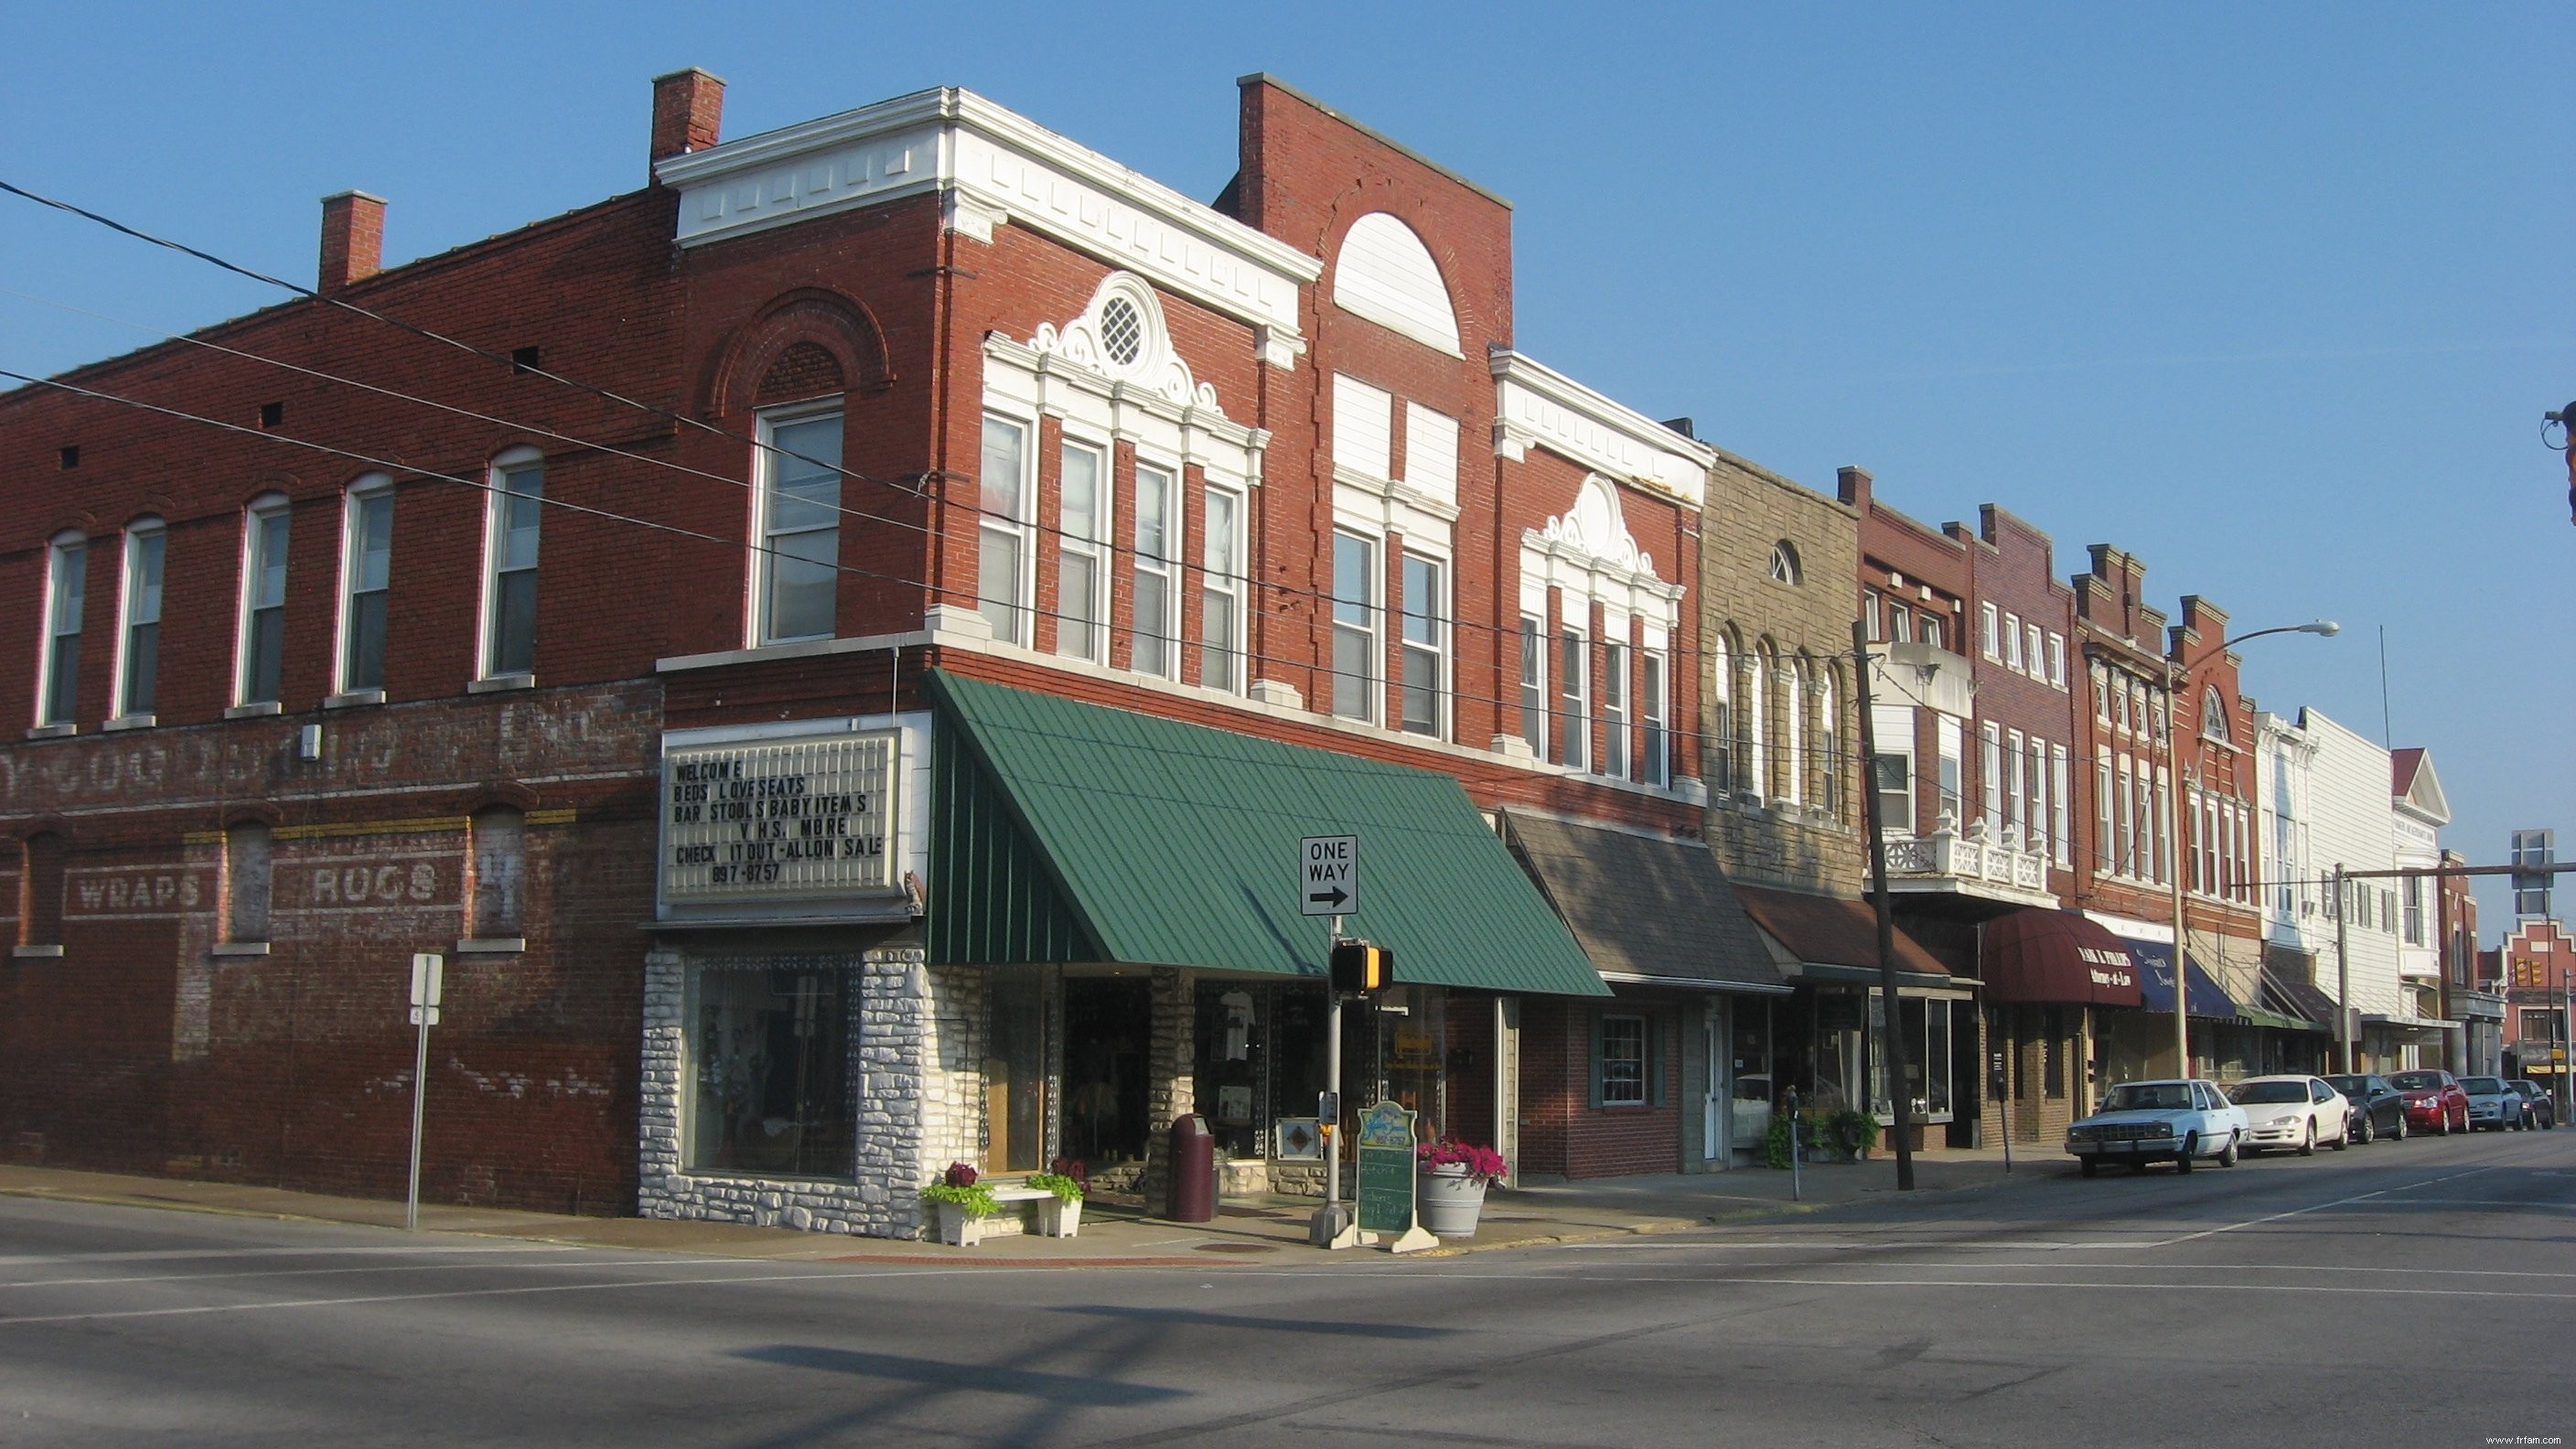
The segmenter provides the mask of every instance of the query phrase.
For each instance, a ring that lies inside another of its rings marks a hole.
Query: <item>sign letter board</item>
[[[1391,1101],[1381,1101],[1363,1113],[1357,1129],[1358,1227],[1363,1231],[1402,1234],[1414,1226],[1416,1175],[1414,1113]]]
[[[891,730],[802,739],[674,748],[664,754],[661,880],[663,898],[674,903],[724,903],[888,892],[896,888],[894,831],[897,734]]]
[[[1299,898],[1303,916],[1357,915],[1360,909],[1356,835],[1302,838],[1299,856]]]

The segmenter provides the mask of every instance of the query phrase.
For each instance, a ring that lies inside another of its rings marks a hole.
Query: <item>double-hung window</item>
[[[1892,609],[1889,618],[1890,635],[1889,640],[1894,643],[1913,643],[1915,616],[1911,610],[1899,606]]]
[[[342,693],[383,689],[385,679],[385,654],[388,619],[390,556],[394,516],[394,495],[390,479],[378,475],[353,486],[347,496],[342,575],[341,648],[339,688]]]
[[[2065,690],[2068,684],[2066,669],[2064,637],[2051,631],[2046,637],[2047,672],[2049,681],[2056,689]]]
[[[2003,661],[2008,668],[2018,672],[2024,669],[2023,629],[2018,616],[2008,613],[2003,616],[2001,641],[2003,652]]]
[[[1138,672],[1169,678],[1176,674],[1178,662],[1177,594],[1175,553],[1180,536],[1175,475],[1170,470],[1140,463],[1135,471],[1135,564],[1132,668]]]
[[[978,544],[978,606],[996,639],[1022,645],[1029,643],[1027,520],[1035,491],[1031,475],[1034,456],[1029,428],[1011,420],[987,416],[983,423]]]
[[[532,453],[506,457],[493,468],[493,487],[488,497],[487,575],[483,678],[533,674],[538,553],[543,506],[544,468],[542,459]]]
[[[86,586],[87,541],[77,534],[57,538],[48,550],[48,581],[41,704],[38,725],[69,725],[76,721],[78,673]]]
[[[1535,756],[1544,757],[1546,750],[1546,696],[1544,627],[1535,616],[1522,615],[1519,622],[1519,691],[1520,735]]]
[[[1447,609],[1444,566],[1437,560],[1407,552],[1402,559],[1400,725],[1404,732],[1441,737],[1446,689]]]
[[[1707,772],[1711,791],[1721,793],[1737,789],[1736,719],[1733,707],[1734,673],[1731,650],[1727,638],[1720,636],[1713,640],[1710,650],[1711,683],[1707,740],[1711,758]]]
[[[2047,676],[2044,658],[2044,633],[2037,623],[2025,623],[2024,628],[2025,645],[2024,652],[2024,666],[2028,674],[2035,679],[2044,680]]]
[[[1375,613],[1377,589],[1376,543],[1357,534],[1334,533],[1332,711],[1338,717],[1363,721],[1376,719],[1376,681],[1379,673]]]
[[[1601,744],[1597,760],[1598,772],[1606,776],[1625,779],[1628,775],[1629,713],[1628,649],[1624,644],[1604,640],[1602,651],[1604,676],[1601,704]]]
[[[2065,747],[2051,744],[2050,749],[2051,781],[2050,798],[2054,860],[2059,867],[2071,866],[2070,756]]]
[[[1589,760],[1588,660],[1584,634],[1567,627],[1558,637],[1558,708],[1555,731],[1560,752],[1557,762],[1576,770],[1587,769]]]
[[[156,709],[158,639],[162,602],[167,533],[159,520],[144,520],[128,527],[123,554],[122,625],[119,649],[117,695],[112,715],[129,719],[149,718]]]
[[[1643,740],[1642,777],[1645,783],[1659,788],[1670,784],[1669,706],[1666,656],[1660,652],[1646,651],[1641,655],[1642,673],[1640,708],[1644,726]]]
[[[239,704],[273,704],[280,701],[284,613],[290,532],[290,513],[286,499],[274,498],[254,503],[246,517],[240,664]]]
[[[1980,606],[1980,647],[1982,655],[1989,659],[2000,659],[1998,612],[1995,605],[1987,603]]]
[[[1239,694],[1244,688],[1245,585],[1242,564],[1241,495],[1227,488],[1209,486],[1204,493],[1202,525],[1201,630],[1202,654],[1201,683],[1208,688]]]
[[[1603,1016],[1599,1022],[1599,1047],[1595,1064],[1598,1103],[1604,1107],[1641,1106],[1648,1104],[1648,1020],[1635,1016]]]
[[[1059,492],[1060,516],[1058,565],[1057,652],[1063,656],[1098,663],[1105,663],[1106,582],[1107,464],[1102,450],[1069,441],[1063,448]]]
[[[2003,781],[2001,736],[1998,724],[1987,722],[1980,725],[1983,816],[1989,838],[1994,837],[2000,830],[2003,820]]]
[[[2015,828],[2015,834],[2019,835],[2024,812],[2026,789],[2023,761],[2024,737],[2019,731],[2008,732],[2004,742],[2002,812],[2004,824]]]
[[[843,416],[837,409],[826,412],[765,414],[760,421],[759,537],[756,644],[830,637],[835,631]]]

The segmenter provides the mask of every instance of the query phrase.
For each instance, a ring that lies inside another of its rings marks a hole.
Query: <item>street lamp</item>
[[[2186,890],[2182,877],[2179,826],[2179,797],[2183,782],[2179,758],[2183,727],[2180,706],[2193,669],[2236,645],[2263,636],[2296,632],[2333,638],[2340,626],[2332,620],[2318,620],[2303,624],[2272,627],[2243,633],[2173,664],[2167,699],[2168,724],[2167,755],[2174,767],[2174,777],[2164,790],[2165,866],[2169,874],[2173,934],[2174,1018],[2178,1078],[2190,1075],[2188,1009]],[[2343,1071],[2350,1071],[2348,1011],[2342,1010]],[[2339,965],[2339,977],[2347,976]]]

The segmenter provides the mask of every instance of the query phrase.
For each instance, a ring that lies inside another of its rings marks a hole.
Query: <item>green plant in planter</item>
[[[1050,1172],[1032,1173],[1025,1181],[1025,1185],[1031,1189],[1049,1192],[1060,1201],[1077,1201],[1086,1196],[1082,1184],[1072,1176]]]
[[[1000,1207],[990,1186],[981,1182],[979,1173],[970,1164],[954,1163],[943,1175],[941,1180],[923,1189],[920,1196],[924,1202],[953,1204],[969,1217],[978,1219],[994,1215]]]
[[[1881,1129],[1875,1118],[1865,1113],[1846,1108],[1834,1114],[1830,1123],[1831,1139],[1858,1158],[1865,1158],[1876,1148]]]
[[[1793,1128],[1797,1119],[1786,1112],[1774,1115],[1767,1132],[1764,1145],[1764,1165],[1776,1170],[1788,1170],[1792,1165],[1793,1147]]]

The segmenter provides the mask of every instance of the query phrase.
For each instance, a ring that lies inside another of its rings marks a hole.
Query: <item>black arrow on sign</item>
[[[1336,886],[1328,893],[1310,893],[1308,900],[1313,903],[1327,903],[1335,907],[1341,906],[1349,897],[1340,887]]]

